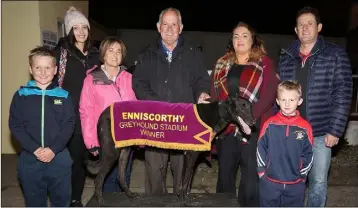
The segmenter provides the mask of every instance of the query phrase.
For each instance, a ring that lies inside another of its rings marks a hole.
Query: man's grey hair
[[[168,7],[170,8],[167,8],[161,11],[160,16],[159,14],[159,19],[157,23],[158,24],[160,25],[162,22],[162,18],[165,12],[170,11],[174,11],[178,16],[179,20],[179,24],[182,25],[183,23],[182,24],[182,19],[180,11],[177,9],[172,7]]]

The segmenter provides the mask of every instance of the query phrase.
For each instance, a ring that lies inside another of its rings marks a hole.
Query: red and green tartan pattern
[[[248,62],[241,73],[238,85],[239,90],[238,95],[247,99],[251,102],[257,102],[259,98],[259,90],[263,80],[263,73],[262,60],[258,63],[252,62]],[[230,69],[234,63],[229,57],[228,54],[219,59],[216,64],[214,71],[214,87],[217,97],[221,100],[225,100],[228,95],[227,80],[227,74]]]

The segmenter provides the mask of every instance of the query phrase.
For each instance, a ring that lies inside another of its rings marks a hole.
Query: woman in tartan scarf
[[[254,30],[246,23],[240,22],[233,30],[232,36],[226,54],[218,59],[215,68],[212,73],[212,97],[223,101],[228,95],[233,96],[240,96],[248,99],[253,104],[253,114],[257,121],[256,125],[251,131],[250,135],[243,134],[249,142],[243,142],[241,136],[235,134],[236,127],[231,125],[222,133],[223,139],[216,140],[216,146],[219,163],[219,173],[217,185],[217,193],[236,193],[236,177],[239,166],[241,171],[241,177],[238,198],[241,206],[259,206],[258,183],[258,177],[256,169],[256,152],[258,135],[260,126],[269,116],[273,115],[273,106],[276,96],[276,91],[279,80],[274,69],[272,60],[266,56],[266,52],[263,45],[263,41],[258,38]]]

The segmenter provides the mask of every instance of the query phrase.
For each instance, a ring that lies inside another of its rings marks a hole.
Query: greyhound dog
[[[93,174],[98,174],[95,180],[95,194],[98,200],[99,206],[104,206],[104,202],[102,194],[102,189],[105,177],[118,160],[118,177],[119,183],[122,189],[129,198],[135,198],[137,195],[131,192],[125,181],[125,171],[132,147],[116,148],[111,133],[110,109],[108,106],[102,113],[98,121],[97,127],[99,141],[102,149],[99,162],[96,165],[87,163],[87,169]],[[248,100],[240,97],[238,98],[233,98],[229,97],[224,101],[215,101],[209,100],[210,103],[196,104],[199,117],[204,122],[213,129],[213,137],[214,139],[216,134],[222,132],[229,123],[234,123],[238,126],[240,126],[239,117],[247,124],[251,126],[255,124],[255,120],[252,115],[252,105]],[[189,196],[195,163],[200,153],[199,151],[184,151],[184,158],[183,178],[180,187],[180,191],[176,194],[183,200]],[[165,173],[161,173],[165,182]],[[99,166],[99,171],[94,170]]]

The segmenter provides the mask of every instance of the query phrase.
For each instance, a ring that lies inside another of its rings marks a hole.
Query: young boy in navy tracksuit
[[[51,206],[57,206],[66,207],[70,205],[71,199],[71,172],[72,160],[66,146],[73,132],[75,123],[75,116],[72,103],[68,94],[68,92],[56,86],[52,81],[57,71],[55,54],[50,50],[43,47],[38,47],[30,51],[29,60],[29,70],[34,79],[28,82],[26,86],[21,87],[14,95],[10,108],[9,127],[12,133],[21,145],[22,149],[18,159],[18,175],[23,189],[26,206],[35,207],[47,207],[47,199],[48,193],[50,198]]]
[[[305,187],[305,182],[313,161],[313,150],[312,152],[313,140],[312,129],[309,123],[300,116],[297,107],[302,103],[301,92],[301,85],[294,81],[284,81],[279,84],[277,92],[277,97],[276,101],[280,108],[280,112],[273,116],[265,122],[261,130],[257,146],[257,158],[258,172],[260,179],[259,187],[260,197],[260,205],[265,207],[268,206],[276,206],[274,207],[285,206],[296,207],[304,205]]]

